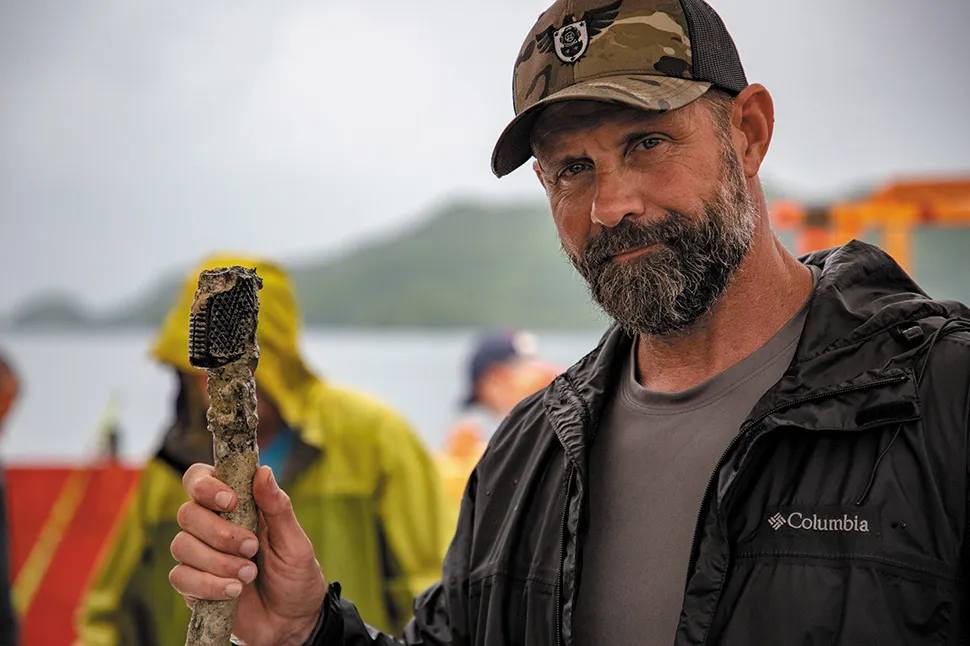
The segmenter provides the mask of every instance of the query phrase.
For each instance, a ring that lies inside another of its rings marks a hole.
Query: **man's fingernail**
[[[258,542],[254,539],[245,539],[240,546],[240,554],[248,558],[252,558],[258,552]]]
[[[218,493],[215,497],[215,501],[217,505],[220,509],[227,510],[232,500],[232,494],[225,491],[223,491]]]
[[[270,483],[271,487],[274,492],[279,490],[279,486],[276,480],[275,475],[270,468]]]
[[[238,573],[238,578],[244,583],[251,583],[255,579],[256,573],[256,568],[252,565],[246,565],[241,567]]]
[[[193,609],[195,605],[197,600],[195,598],[186,596],[184,598],[186,604],[188,608]]]
[[[239,597],[242,591],[243,587],[242,583],[237,581],[233,581],[227,585],[225,589],[225,593],[228,597],[233,598]]]

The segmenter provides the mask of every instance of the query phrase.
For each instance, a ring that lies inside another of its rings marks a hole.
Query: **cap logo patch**
[[[545,31],[535,35],[538,50],[543,53],[554,51],[559,59],[565,64],[573,64],[585,54],[592,39],[612,24],[617,16],[623,0],[617,0],[611,4],[587,11],[578,22],[572,14],[567,14],[564,19],[564,24],[558,28],[553,25],[549,26]]]
[[[566,63],[573,63],[581,57],[585,52],[589,44],[587,25],[585,21],[579,21],[565,26],[555,32],[553,38],[555,47],[555,51],[560,60]]]

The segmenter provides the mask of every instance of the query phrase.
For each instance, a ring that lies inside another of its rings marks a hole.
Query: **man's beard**
[[[593,299],[629,334],[659,337],[672,337],[689,328],[708,312],[725,290],[751,246],[755,230],[757,211],[746,184],[735,151],[723,141],[722,170],[716,197],[705,204],[703,214],[693,217],[672,211],[661,221],[645,224],[625,219],[616,226],[604,229],[586,244],[580,257],[567,256],[586,281]],[[613,255],[651,245],[657,247],[626,261],[613,261]]]

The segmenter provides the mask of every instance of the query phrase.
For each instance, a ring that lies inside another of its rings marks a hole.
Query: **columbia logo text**
[[[816,514],[807,515],[799,512],[792,512],[786,516],[778,512],[767,520],[773,530],[777,531],[786,526],[794,530],[821,532],[847,532],[870,533],[869,521],[856,515],[844,514],[840,517],[823,517]]]

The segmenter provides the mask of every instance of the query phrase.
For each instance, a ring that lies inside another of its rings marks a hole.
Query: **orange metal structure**
[[[912,235],[916,226],[970,226],[970,178],[954,178],[947,180],[935,179],[929,180],[909,179],[890,182],[877,189],[863,200],[854,202],[837,202],[821,208],[811,208],[790,200],[776,201],[771,208],[772,224],[777,232],[796,234],[795,252],[799,254],[840,245],[878,229],[882,234],[882,247],[908,272],[912,267]]]

